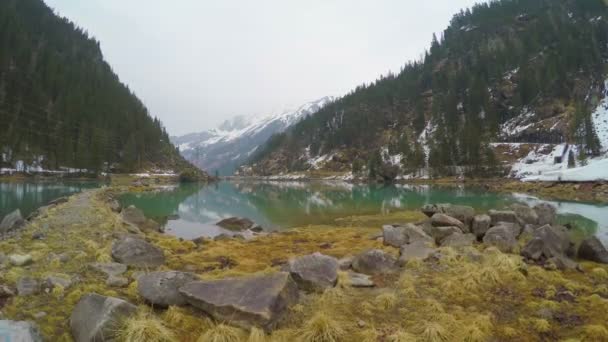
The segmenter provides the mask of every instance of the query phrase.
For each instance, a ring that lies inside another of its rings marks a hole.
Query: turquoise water
[[[226,217],[236,216],[249,218],[268,229],[280,229],[313,224],[331,224],[337,218],[353,215],[386,214],[400,210],[417,209],[428,203],[448,203],[469,205],[480,211],[506,207],[516,202],[534,204],[540,202],[537,198],[514,194],[498,194],[475,188],[397,185],[384,186],[376,185],[354,185],[345,183],[311,182],[221,182],[210,186],[182,185],[172,190],[154,193],[126,194],[121,199],[123,205],[134,205],[143,210],[145,214],[163,224],[167,232],[188,239],[201,236],[215,236],[223,231],[213,224]],[[608,208],[599,204],[571,202],[549,202],[558,208],[561,223],[571,223],[587,234],[598,234],[603,240],[608,241]]]
[[[98,187],[100,183],[94,182],[86,182],[67,181],[63,182],[0,182],[0,220],[7,214],[19,208],[24,218],[34,210],[57,198],[73,194],[83,190]]]

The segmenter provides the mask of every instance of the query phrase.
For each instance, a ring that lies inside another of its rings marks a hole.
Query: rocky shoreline
[[[602,242],[592,236],[579,243],[572,240],[568,228],[555,224],[555,209],[548,205],[532,207],[521,205],[479,213],[469,207],[446,204],[427,205],[409,222],[387,224],[381,227],[363,222],[351,227],[309,227],[278,233],[254,235],[247,239],[234,238],[182,240],[159,233],[158,225],[144,217],[136,208],[122,208],[111,196],[117,190],[112,188],[84,192],[52,204],[27,220],[9,220],[19,232],[0,242],[0,327],[9,332],[14,339],[96,341],[115,339],[127,341],[204,341],[222,338],[226,341],[361,341],[538,340],[581,337],[600,341],[608,339],[608,331],[601,314],[608,306],[608,253]],[[234,219],[224,223],[228,227],[258,230],[251,221]]]

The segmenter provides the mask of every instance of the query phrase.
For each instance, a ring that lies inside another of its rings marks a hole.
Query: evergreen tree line
[[[99,43],[67,19],[58,17],[42,0],[2,0],[0,7],[0,150],[5,156],[4,160],[0,159],[0,166],[13,164],[16,160],[24,160],[27,164],[39,156],[43,156],[43,166],[53,169],[67,167],[100,171],[111,166],[122,171],[132,171],[148,165],[175,162],[180,159],[160,121],[151,117],[143,103],[118,78],[103,58]]]
[[[457,165],[476,172],[495,169],[497,162],[489,143],[497,141],[502,123],[528,110],[533,110],[553,99],[580,109],[571,118],[571,131],[550,139],[584,144],[587,153],[597,153],[598,143],[593,131],[589,109],[595,104],[587,95],[590,87],[603,84],[608,56],[608,8],[603,0],[500,0],[476,5],[455,15],[449,26],[440,37],[433,35],[430,48],[420,60],[407,63],[398,74],[387,74],[370,84],[364,84],[300,122],[290,130],[273,138],[249,163],[262,164],[279,154],[286,156],[291,170],[298,165],[299,152],[308,147],[313,156],[344,148],[354,148],[360,150],[355,169],[365,169],[367,164],[377,164],[379,151],[388,144],[391,153],[397,151],[403,154],[403,168],[407,170],[429,166],[439,173],[448,173]],[[426,127],[428,134],[428,151],[422,151],[420,138]],[[529,136],[524,142],[548,142],[549,137]]]

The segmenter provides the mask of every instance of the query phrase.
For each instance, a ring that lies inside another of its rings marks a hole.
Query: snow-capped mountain
[[[193,133],[178,137],[171,137],[172,142],[179,147],[180,152],[184,157],[197,166],[210,172],[218,171],[220,175],[231,175],[237,167],[244,163],[262,145],[274,134],[282,132],[307,116],[316,112],[328,103],[334,100],[334,97],[328,96],[307,103],[294,110],[287,110],[277,114],[258,116],[238,116],[221,124],[217,128],[197,133]]]

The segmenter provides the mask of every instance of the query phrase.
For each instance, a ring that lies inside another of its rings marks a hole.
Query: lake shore
[[[19,266],[4,260],[0,277],[2,285],[13,291],[25,279],[32,279],[38,284],[34,293],[2,297],[0,310],[4,318],[36,322],[46,340],[71,340],[69,318],[74,308],[86,294],[93,293],[125,300],[138,307],[138,313],[120,329],[128,332],[143,326],[173,341],[196,341],[200,336],[232,335],[231,341],[271,341],[288,341],[328,333],[337,340],[374,341],[400,337],[405,339],[440,340],[484,340],[491,336],[503,340],[537,340],[583,336],[608,338],[602,315],[608,309],[607,266],[581,260],[578,270],[553,270],[540,265],[526,264],[518,253],[506,253],[479,243],[461,247],[437,246],[434,257],[425,261],[414,258],[397,271],[375,274],[369,278],[375,285],[371,288],[352,287],[351,268],[338,271],[337,285],[321,292],[307,293],[284,314],[277,329],[268,336],[255,329],[250,332],[211,320],[200,311],[189,306],[171,306],[166,310],[152,310],[140,292],[137,279],[148,272],[173,270],[192,273],[206,281],[280,272],[294,258],[317,252],[343,261],[373,248],[396,260],[400,255],[399,249],[387,244],[382,226],[397,219],[399,224],[422,222],[429,219],[419,211],[405,212],[391,218],[371,215],[338,220],[332,225],[301,227],[248,240],[234,239],[187,241],[125,223],[111,199],[112,194],[126,189],[108,188],[87,191],[77,194],[29,222],[16,236],[0,242],[0,248],[7,258],[13,255],[30,256],[30,261]],[[114,280],[93,265],[114,263],[113,244],[126,235],[134,235],[161,250],[165,261],[159,266],[145,268],[130,266]],[[69,279],[69,284],[47,286],[48,279]],[[516,249],[522,249],[531,237],[521,236]]]

